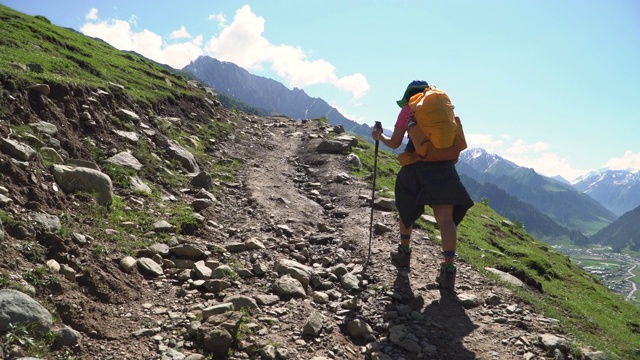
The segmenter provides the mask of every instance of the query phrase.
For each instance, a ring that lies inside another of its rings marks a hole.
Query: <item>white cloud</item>
[[[191,36],[186,29],[185,26],[181,26],[181,28],[172,32],[170,35],[170,38],[173,39],[180,39],[191,38]]]
[[[369,86],[365,76],[360,73],[356,73],[356,74],[345,76],[337,80],[336,86],[345,92],[352,93],[354,98],[358,99],[365,95],[369,89]]]
[[[211,20],[217,21],[220,27],[224,27],[226,23],[226,18],[221,14],[212,14],[208,16],[208,19]]]
[[[504,140],[500,139],[494,139],[493,135],[487,134],[464,134],[469,148],[482,148],[491,153],[495,153],[497,149],[501,148],[504,144]]]
[[[225,17],[221,14],[208,15],[208,19],[218,21],[221,31],[218,37],[213,36],[203,45],[203,35],[198,35],[192,40],[168,45],[160,35],[147,29],[137,30],[137,18],[134,14],[128,21],[117,19],[106,21],[94,21],[85,23],[80,30],[87,35],[100,38],[119,49],[135,51],[158,62],[170,65],[175,68],[182,68],[197,57],[206,53],[220,60],[232,62],[244,68],[259,71],[268,67],[285,80],[289,86],[302,88],[310,85],[327,84],[351,95],[355,101],[366,95],[370,87],[364,74],[356,73],[339,77],[335,66],[325,59],[310,60],[306,52],[299,47],[285,44],[275,45],[263,36],[265,29],[265,19],[254,14],[248,4],[237,10],[231,24],[227,26]],[[170,34],[170,39],[187,39],[191,37],[184,26]],[[87,15],[87,19],[97,20],[98,9],[92,9]]]
[[[540,174],[551,177],[559,175],[565,179],[570,181],[590,171],[589,169],[575,169],[568,160],[562,158],[557,154],[548,150],[549,148],[548,144],[539,142],[532,144],[528,144],[519,139],[506,149],[502,155],[504,158],[524,167],[532,168]]]
[[[190,41],[168,45],[163,40],[161,36],[153,32],[146,29],[139,32],[133,31],[129,22],[122,20],[114,20],[91,23],[87,23],[81,27],[81,31],[86,35],[100,38],[115,47],[121,50],[135,51],[157,62],[167,64],[175,68],[181,68],[185,66],[192,60],[203,54],[202,46],[203,40],[202,36],[198,36]]]
[[[231,24],[222,30],[219,37],[212,37],[208,42],[205,48],[205,52],[216,58],[234,63],[244,68],[261,71],[264,66],[270,66],[276,73],[287,81],[290,87],[303,87],[316,84],[330,84],[341,90],[351,94],[354,99],[358,99],[366,94],[370,88],[365,76],[358,73],[341,77],[337,76],[335,66],[324,59],[310,61],[302,48],[289,45],[275,45],[271,43],[263,35],[265,28],[265,20],[252,12],[249,5],[245,5],[237,11]]]
[[[138,27],[137,19],[137,15],[131,15],[128,21],[131,24],[135,26],[133,27]]]
[[[537,143],[533,144],[533,148],[535,152],[539,152],[547,150],[549,147],[550,146],[546,143],[542,142],[535,142]]]
[[[605,166],[613,170],[626,170],[630,169],[635,171],[640,170],[640,153],[635,154],[631,151],[625,151],[624,155],[619,158],[613,158],[609,160]]]
[[[85,19],[94,21],[98,19],[98,9],[96,8],[91,8],[89,12],[86,14]]]

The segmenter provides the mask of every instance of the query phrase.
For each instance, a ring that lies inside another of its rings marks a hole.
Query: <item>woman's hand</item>
[[[381,140],[382,131],[382,127],[380,127],[374,126],[372,132],[372,139],[376,141]]]

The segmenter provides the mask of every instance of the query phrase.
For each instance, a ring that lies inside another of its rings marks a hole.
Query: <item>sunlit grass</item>
[[[122,91],[117,85],[123,86],[127,94],[135,99],[151,103],[160,99],[172,98],[176,95],[194,95],[203,91],[193,86],[184,78],[140,56],[119,51],[106,43],[53,25],[44,17],[33,17],[25,15],[0,5],[0,19],[2,23],[0,30],[0,73],[3,77],[12,79],[15,89],[23,88],[34,83],[61,84],[73,83],[77,86],[85,86],[104,89],[114,92]],[[24,70],[25,65],[30,68]]]

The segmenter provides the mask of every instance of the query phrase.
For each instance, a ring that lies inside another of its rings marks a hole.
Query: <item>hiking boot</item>
[[[452,263],[447,265],[442,263],[440,268],[440,272],[435,281],[439,284],[440,289],[447,290],[454,290],[455,288],[456,267]]]
[[[391,254],[392,262],[394,262],[397,267],[404,268],[410,268],[411,252],[411,247],[407,251],[407,248],[399,244],[397,250],[392,251]]]

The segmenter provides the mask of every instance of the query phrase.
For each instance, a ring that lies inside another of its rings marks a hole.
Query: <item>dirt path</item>
[[[371,261],[366,270],[358,273],[365,284],[363,291],[354,295],[363,302],[360,313],[346,315],[365,319],[374,330],[376,339],[383,339],[380,348],[392,358],[473,359],[514,359],[531,358],[544,352],[532,345],[540,334],[553,331],[549,322],[515,299],[509,290],[499,287],[460,260],[457,293],[467,298],[475,296],[480,305],[464,307],[459,299],[440,293],[433,285],[440,260],[440,246],[428,239],[438,236],[418,229],[414,234],[414,258],[411,271],[399,271],[390,262],[389,253],[397,241],[397,217],[393,212],[375,211],[374,221],[384,224],[394,230],[383,235],[373,235]],[[369,238],[370,210],[366,198],[370,197],[370,187],[366,182],[352,177],[348,182],[338,183],[335,179],[339,173],[349,173],[350,167],[345,156],[314,153],[320,139],[309,138],[313,134],[325,135],[314,122],[283,127],[276,121],[268,127],[275,152],[255,151],[252,166],[246,175],[245,185],[258,205],[276,222],[289,224],[298,234],[311,235],[318,233],[317,224],[324,224],[336,229],[334,242],[340,243],[338,255],[357,272],[361,270],[367,255]],[[399,324],[411,334],[408,339],[418,344],[421,350],[413,352],[383,340],[390,336],[390,329]],[[342,354],[357,353],[366,342],[352,339],[341,333],[334,332],[329,338],[352,349]],[[310,303],[308,308],[319,310],[328,318],[344,320],[331,309]],[[484,300],[492,296],[501,298],[499,305],[484,305]],[[319,262],[323,255],[311,253],[309,263]],[[335,215],[344,209],[348,215],[344,217]],[[331,206],[319,206],[329,198]]]
[[[370,184],[350,175],[351,167],[345,155],[318,154],[315,148],[333,130],[315,121],[294,121],[280,117],[260,118],[242,115],[236,132],[216,141],[209,151],[213,161],[240,163],[240,168],[234,181],[217,181],[214,187],[217,199],[212,206],[201,211],[204,225],[193,234],[172,234],[170,244],[158,243],[154,249],[139,249],[133,256],[151,258],[163,267],[162,275],[150,276],[137,270],[122,271],[123,254],[109,252],[114,240],[107,236],[90,243],[52,236],[41,239],[49,257],[78,271],[77,281],[46,282],[34,290],[34,297],[54,310],[62,323],[80,332],[83,341],[73,348],[55,349],[46,359],[203,359],[206,335],[198,328],[205,312],[239,298],[256,307],[233,340],[230,359],[316,359],[543,359],[548,352],[537,345],[539,334],[555,333],[553,322],[542,317],[507,291],[459,260],[456,296],[444,296],[433,285],[440,260],[440,248],[433,240],[439,234],[418,230],[414,231],[414,255],[411,272],[397,270],[390,262],[389,253],[398,240],[397,218],[394,212],[375,210],[374,222],[386,225],[391,231],[373,236],[371,261],[365,269],[370,233]],[[283,277],[276,265],[282,260],[293,261],[310,274],[302,296],[287,298],[274,296],[274,284]],[[13,278],[33,267],[16,249],[26,249],[12,236],[0,244],[1,269]],[[205,259],[212,270],[221,265],[233,266],[235,277],[216,280],[196,274],[194,261]],[[181,206],[192,206],[196,190],[162,187],[162,201]],[[59,193],[46,194],[61,204],[56,210],[78,215],[86,211],[85,199],[73,194],[63,201]],[[128,205],[163,219],[163,203],[150,210],[147,201],[122,188],[119,194]],[[13,176],[7,193],[20,194],[28,176],[8,161],[3,162]],[[169,252],[169,247],[195,247],[197,254],[185,258]],[[7,358],[29,355],[20,346],[3,349]],[[78,227],[79,233],[93,225],[91,217]],[[254,241],[255,248],[245,249],[244,244]],[[219,119],[237,115],[220,113]],[[113,145],[122,140],[113,136]],[[50,185],[51,179],[40,180]],[[208,349],[218,346],[214,341]]]

